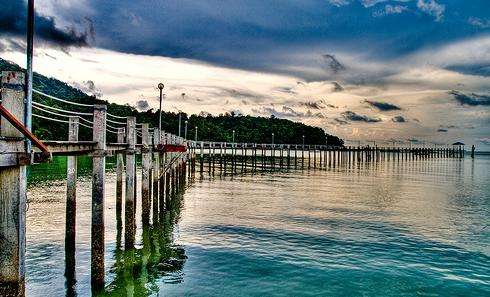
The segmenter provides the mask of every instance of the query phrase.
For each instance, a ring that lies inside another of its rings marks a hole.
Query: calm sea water
[[[365,164],[358,168],[339,167],[326,170],[296,171],[196,179],[179,199],[179,206],[144,231],[138,224],[138,250],[129,253],[121,251],[121,234],[118,230],[115,215],[115,176],[110,172],[107,179],[106,218],[106,252],[107,288],[101,295],[114,296],[412,296],[490,296],[490,158],[482,156],[475,160],[430,160]],[[43,181],[40,175],[49,176],[50,167],[31,170],[31,178],[38,177],[30,186],[27,225],[27,296],[90,295],[90,178],[80,178],[78,194],[76,274],[74,279],[65,279],[64,235],[65,182],[61,180]]]

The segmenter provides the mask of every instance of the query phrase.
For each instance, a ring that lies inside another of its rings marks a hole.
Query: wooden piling
[[[143,123],[141,131],[142,131],[142,170],[141,187],[141,191],[142,219],[143,224],[148,225],[150,216],[150,181],[151,159],[150,140],[149,127],[148,123]]]
[[[94,105],[93,122],[93,140],[95,144],[93,155],[92,190],[92,217],[91,240],[91,278],[92,288],[96,290],[104,288],[104,250],[105,252],[104,241],[104,207],[105,185],[105,165],[106,143],[106,117],[107,105]]]
[[[67,192],[65,220],[65,274],[68,279],[75,279],[75,255],[76,233],[76,205],[77,173],[77,156],[67,156]],[[78,141],[79,127],[79,117],[70,117],[69,122],[68,141]]]
[[[124,155],[120,152],[116,154],[116,218],[118,226],[122,225],[121,224],[122,208],[123,186],[124,160]],[[125,128],[118,128],[117,139],[117,143],[124,143],[125,133]]]
[[[25,241],[26,189],[27,185],[26,174],[26,165],[29,160],[21,133],[3,118],[1,120],[0,133],[1,137],[12,137],[12,141],[0,140],[1,146],[5,145],[5,149],[0,156],[0,281],[0,296],[23,296],[25,289]],[[1,105],[22,122],[25,110],[24,99],[24,88],[25,80],[23,72],[8,72],[4,71],[1,78],[2,84],[1,94],[2,98]],[[19,155],[24,153],[24,165],[20,160]]]
[[[136,138],[136,117],[127,117],[126,138],[127,145],[126,158],[126,181],[125,214],[125,248],[130,249],[134,247],[135,233],[136,228],[134,215],[135,211],[135,160]]]

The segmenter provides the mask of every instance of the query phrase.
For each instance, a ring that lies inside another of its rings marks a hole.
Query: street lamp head
[[[187,122],[189,121],[185,120],[185,124],[189,123]]]
[[[164,84],[163,83],[159,83],[158,86],[158,87],[161,91],[164,87]]]

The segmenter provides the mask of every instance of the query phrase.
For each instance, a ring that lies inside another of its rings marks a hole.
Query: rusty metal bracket
[[[31,132],[14,116],[4,107],[0,104],[0,115],[4,117],[9,122],[37,147],[41,150],[41,155],[36,161],[43,162],[47,161],[51,158],[51,154],[48,149],[46,145],[43,143]]]

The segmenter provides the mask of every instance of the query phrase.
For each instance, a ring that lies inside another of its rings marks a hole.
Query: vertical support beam
[[[25,292],[25,227],[26,205],[26,189],[27,185],[26,176],[26,166],[22,166],[19,164],[8,167],[0,167],[0,296],[23,296]],[[2,87],[1,94],[2,100],[1,104],[6,109],[14,116],[21,121],[23,121],[25,112],[24,97],[24,85],[25,81],[23,72],[2,72]],[[0,135],[6,137],[22,137],[22,134],[18,131],[3,118],[1,118]],[[11,152],[12,154],[26,152],[23,141],[15,141],[16,152]],[[0,155],[0,158],[8,158],[8,155]]]
[[[119,228],[123,225],[121,223],[122,213],[122,208],[123,186],[124,160],[122,159],[124,158],[122,153],[117,153],[116,156],[116,211],[116,215],[117,225]],[[117,143],[125,143],[124,137],[125,139],[124,131],[126,130],[123,128],[118,128],[117,139]]]
[[[142,177],[141,182],[142,216],[142,220],[143,224],[147,225],[149,224],[150,210],[150,181],[151,159],[150,142],[149,127],[148,123],[143,123],[141,131],[142,131]]]
[[[67,284],[70,289],[73,289],[75,277],[75,255],[76,233],[76,205],[77,173],[77,156],[67,156],[67,193],[65,221],[65,275],[67,279]],[[68,141],[78,141],[79,127],[79,117],[69,117],[69,128]]]
[[[126,132],[127,134],[126,139],[128,146],[128,150],[126,153],[126,186],[125,209],[125,248],[130,249],[134,247],[135,233],[135,215],[134,217],[135,209],[135,153],[136,135],[136,117],[127,117],[127,123]]]
[[[106,117],[107,105],[94,105],[93,141],[96,142],[93,157],[92,188],[92,214],[91,243],[91,276],[92,288],[98,290],[104,288],[104,202],[105,180],[105,165],[106,143]]]
[[[155,222],[158,218],[158,212],[159,190],[159,186],[160,166],[159,153],[154,151],[153,156],[153,171],[152,175],[153,181],[152,180],[153,186],[153,201],[152,205],[153,211],[153,224],[155,224]],[[160,133],[158,129],[155,129],[154,131],[153,144],[155,148],[159,143],[160,145]]]

